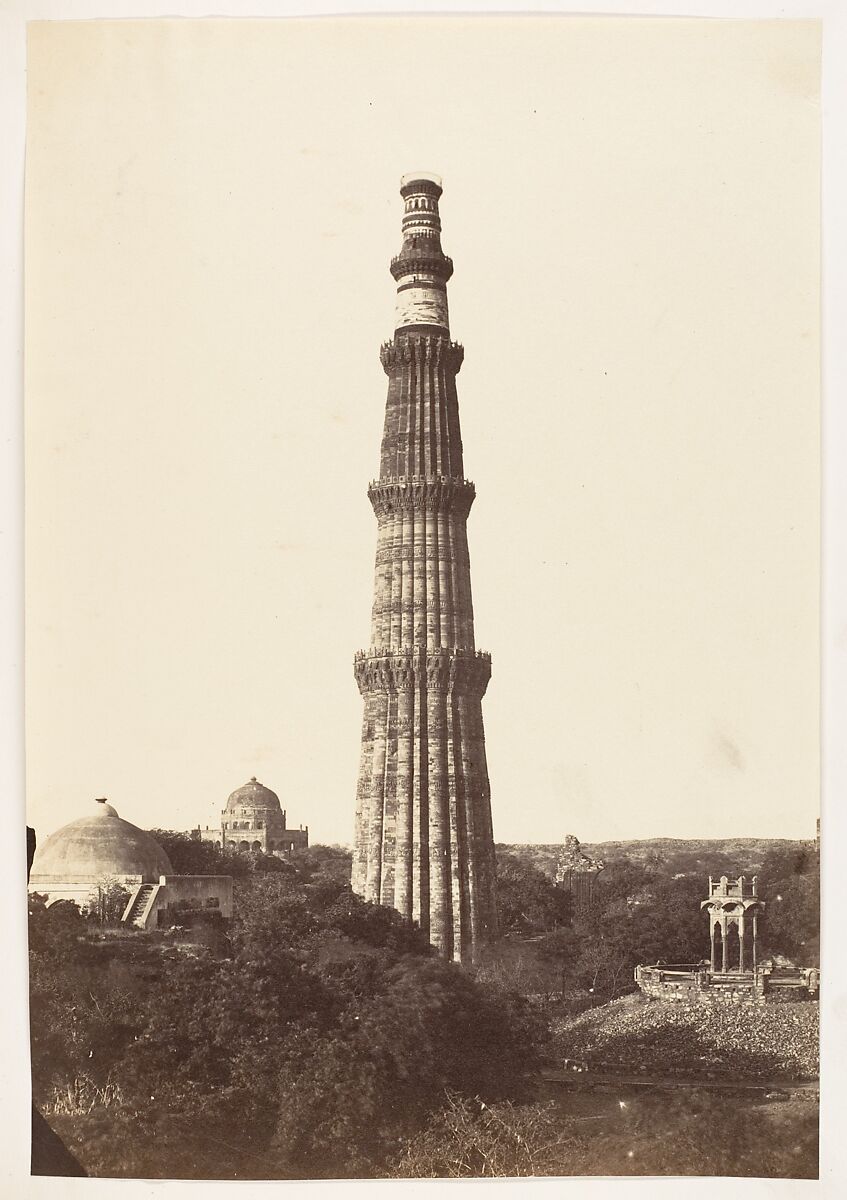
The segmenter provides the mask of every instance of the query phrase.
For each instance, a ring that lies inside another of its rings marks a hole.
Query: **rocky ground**
[[[559,1059],[584,1060],[590,1070],[709,1079],[771,1079],[800,1080],[818,1077],[818,1004],[811,1001],[758,1007],[689,1005],[648,999],[640,995],[627,996],[576,1016],[555,1018],[552,1026]]]

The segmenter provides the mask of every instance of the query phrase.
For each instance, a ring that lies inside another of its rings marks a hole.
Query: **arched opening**
[[[249,843],[246,841],[240,841],[239,844],[239,851],[249,851]]]
[[[251,848],[254,852],[260,852],[262,848],[260,841],[253,841]]]
[[[740,969],[740,941],[737,923],[734,919],[727,927],[726,937],[727,945],[727,969],[730,971],[736,971]]]

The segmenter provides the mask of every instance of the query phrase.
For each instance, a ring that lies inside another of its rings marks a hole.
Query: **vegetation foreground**
[[[699,959],[704,931],[688,903],[703,882],[693,875],[668,876],[661,863],[610,863],[597,907],[589,916],[572,914],[567,895],[517,855],[501,855],[498,869],[504,939],[474,974],[436,958],[419,933],[391,910],[365,903],[348,889],[348,855],[332,848],[314,848],[291,864],[255,857],[212,862],[213,849],[158,831],[177,871],[228,871],[236,877],[236,916],[231,929],[196,933],[124,931],[64,903],[48,911],[36,896],[30,903],[31,1012],[34,1101],[91,1176],[198,1179],[611,1174],[728,1174],[813,1178],[817,1172],[816,1093],[733,1092],[726,1084],[814,1077],[817,1051],[816,1004],[715,1013],[646,1000],[631,990],[634,961]],[[811,963],[816,943],[816,863],[812,854],[771,854],[764,877],[775,903],[770,950],[803,952]],[[544,1083],[545,1069],[562,1067],[580,1059],[573,1086]],[[614,1071],[655,1081],[646,1087],[602,1080]],[[667,1089],[664,1076],[703,1081],[697,1088]],[[776,895],[793,896],[791,920],[782,920]]]

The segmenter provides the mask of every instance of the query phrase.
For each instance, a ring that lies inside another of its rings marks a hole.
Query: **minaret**
[[[416,922],[445,957],[472,962],[482,942],[496,933],[494,847],[481,704],[491,672],[490,655],[475,649],[466,522],[476,491],[464,474],[456,382],[463,358],[463,348],[450,340],[446,286],[454,267],[440,247],[439,177],[420,173],[403,177],[403,246],[390,265],[397,287],[395,334],[380,350],[388,388],[379,477],[367,490],[378,521],[375,580],[370,649],[355,656],[355,676],[365,702],[351,886],[366,899],[393,907]]]

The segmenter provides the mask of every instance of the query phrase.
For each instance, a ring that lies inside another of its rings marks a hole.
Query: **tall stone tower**
[[[454,267],[441,250],[439,204],[442,189],[436,176],[417,174],[403,177],[403,245],[389,267],[397,285],[395,334],[380,350],[388,388],[379,477],[367,490],[378,521],[374,598],[370,649],[355,656],[355,675],[364,703],[352,884],[355,891],[416,921],[443,955],[465,963],[472,962],[481,943],[496,932],[494,847],[481,704],[491,672],[490,655],[475,649],[466,522],[476,491],[464,474],[456,380],[463,358],[463,348],[450,340],[446,286]]]

